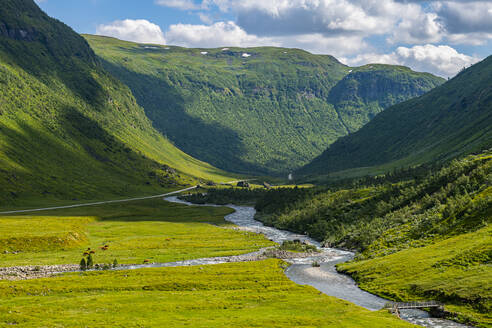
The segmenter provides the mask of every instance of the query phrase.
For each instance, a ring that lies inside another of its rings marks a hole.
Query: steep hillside
[[[349,133],[356,131],[380,112],[384,109],[413,97],[420,95],[434,86],[437,78],[427,73],[419,73],[412,71],[409,67],[375,64],[371,64],[356,68],[351,69],[348,74],[331,89],[328,98],[329,103],[333,104],[339,115],[340,120],[343,122]]]
[[[153,128],[142,108],[138,106],[130,90],[103,70],[97,58],[85,40],[61,22],[52,19],[42,12],[32,0],[3,0],[0,9],[0,183],[0,208],[17,203],[38,202],[41,198],[62,199],[91,199],[112,196],[154,192],[172,188],[193,181],[193,176],[211,179],[225,179],[220,171],[181,152]]]
[[[156,128],[166,134],[177,146],[193,156],[221,168],[238,172],[275,174],[289,171],[305,164],[319,154],[336,139],[358,129],[372,117],[388,106],[421,94],[442,83],[442,79],[428,74],[416,73],[406,68],[393,66],[373,65],[355,69],[343,65],[331,56],[314,55],[298,49],[270,48],[246,48],[192,49],[131,43],[105,37],[85,36],[95,51],[103,60],[105,68],[130,87]]]
[[[332,145],[320,156],[298,172],[302,174],[326,174],[347,169],[376,166],[385,164],[385,167],[407,166],[434,161],[441,161],[490,147],[492,143],[492,56],[463,71],[450,81],[422,96],[391,107],[375,117],[372,121],[355,133],[340,139]]]

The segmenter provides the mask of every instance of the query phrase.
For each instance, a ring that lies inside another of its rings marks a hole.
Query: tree
[[[87,268],[90,269],[94,266],[94,264],[92,254],[89,254],[87,258]]]

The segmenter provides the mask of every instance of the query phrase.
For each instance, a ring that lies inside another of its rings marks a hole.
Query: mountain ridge
[[[156,128],[166,134],[181,149],[200,159],[226,170],[243,173],[282,175],[312,159],[339,137],[356,130],[384,108],[379,103],[380,99],[385,106],[423,93],[445,81],[430,74],[414,72],[407,68],[397,66],[379,65],[351,68],[342,64],[331,55],[314,55],[304,50],[270,47],[237,48],[233,47],[207,49],[141,44],[100,36],[84,35],[103,63],[106,69],[130,87]],[[337,97],[337,103],[329,103],[331,90],[346,77],[353,77],[358,71],[362,76],[361,85],[365,84],[367,78],[383,77],[402,86],[386,92],[373,88],[379,97],[368,99]]]

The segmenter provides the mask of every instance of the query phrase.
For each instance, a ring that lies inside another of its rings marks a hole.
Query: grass
[[[398,319],[385,311],[371,312],[345,301],[321,294],[312,287],[300,286],[289,280],[283,273],[283,263],[277,260],[269,260],[260,262],[238,263],[192,267],[147,269],[131,271],[114,271],[68,274],[53,278],[14,282],[0,282],[0,328],[14,324],[20,327],[165,327],[348,327],[412,327],[412,325]]]
[[[492,227],[488,226],[478,231],[453,237],[425,247],[408,249],[386,256],[364,261],[347,263],[339,265],[339,269],[352,275],[363,289],[394,300],[422,300],[435,299],[445,302],[447,310],[457,313],[459,319],[466,322],[471,322],[481,327],[492,327],[492,269],[491,265],[492,251]]]
[[[116,258],[120,264],[142,263],[146,258],[152,262],[165,262],[206,257],[235,255],[254,251],[273,244],[260,235],[225,228],[230,224],[223,217],[233,211],[229,208],[195,207],[165,202],[159,199],[126,203],[39,212],[36,216],[29,214],[21,216],[8,216],[0,217],[0,266],[40,265],[59,264],[78,264],[85,249],[89,247],[96,251],[95,263],[110,263]],[[107,252],[99,249],[106,244],[110,246]]]

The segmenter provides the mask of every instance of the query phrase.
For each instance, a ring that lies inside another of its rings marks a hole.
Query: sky
[[[413,0],[82,0],[36,0],[39,6],[51,16],[64,22],[80,33],[104,35],[130,41],[203,48],[232,47],[274,46],[304,49],[313,53],[333,55],[346,65],[356,66],[371,63],[398,64],[408,66],[417,71],[429,72],[446,78],[492,54],[492,0],[447,0],[435,1]]]

